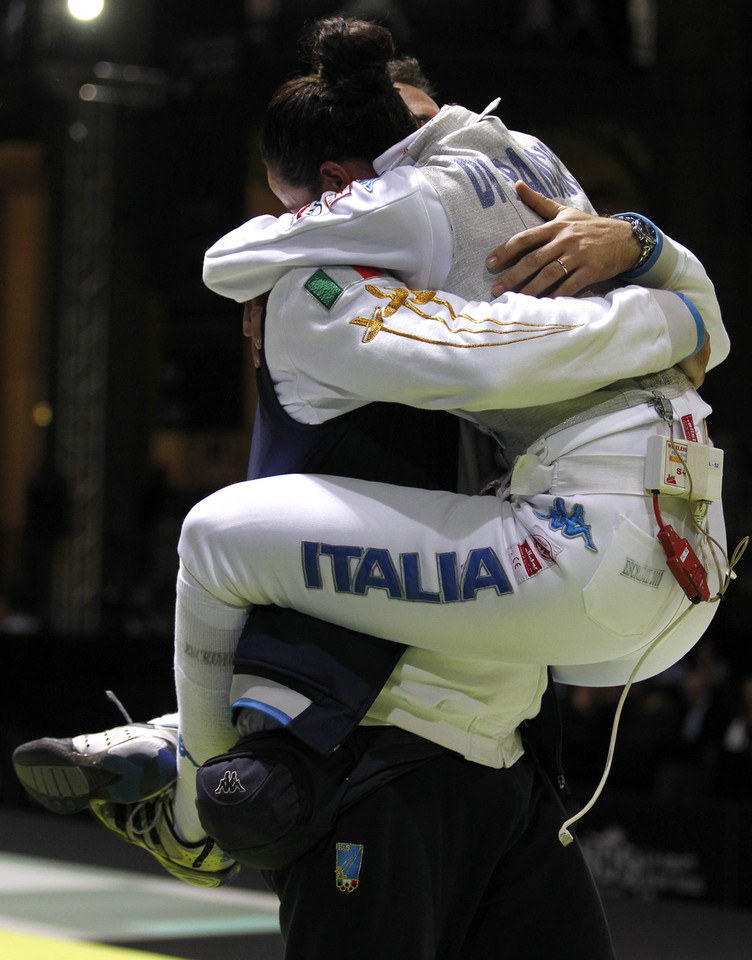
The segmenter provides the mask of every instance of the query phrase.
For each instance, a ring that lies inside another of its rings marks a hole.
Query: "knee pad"
[[[204,763],[197,772],[197,810],[203,827],[222,850],[241,863],[261,869],[280,869],[298,858],[325,836],[332,828],[348,786],[347,775],[355,762],[351,752],[343,748],[328,756],[317,754],[283,730],[257,732],[240,740],[231,750]]]

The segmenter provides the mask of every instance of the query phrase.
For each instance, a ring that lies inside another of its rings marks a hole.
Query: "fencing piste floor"
[[[153,960],[166,957],[201,960],[282,960],[283,950],[277,922],[276,898],[265,889],[260,876],[250,869],[243,872],[237,885],[208,890],[187,885],[167,875],[146,852],[112,837],[86,814],[62,817],[40,810],[0,809],[0,957],[4,960]],[[647,903],[604,897],[619,960],[747,960],[752,956],[752,913],[681,902]]]

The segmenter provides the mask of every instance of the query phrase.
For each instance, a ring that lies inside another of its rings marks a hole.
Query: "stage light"
[[[46,427],[51,425],[54,418],[52,405],[46,401],[39,401],[32,406],[32,419],[36,426]]]
[[[71,15],[80,20],[92,20],[101,14],[104,6],[104,0],[68,0],[68,8]]]

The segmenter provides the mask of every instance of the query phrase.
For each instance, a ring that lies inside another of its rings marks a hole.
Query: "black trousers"
[[[340,956],[369,960],[565,960],[613,960],[614,954],[602,907],[590,873],[576,842],[565,848],[558,841],[558,830],[566,815],[551,783],[528,755],[509,769],[494,770],[447,752],[391,780],[342,813],[331,834],[291,866],[264,873],[267,884],[279,897],[286,960],[328,960]]]

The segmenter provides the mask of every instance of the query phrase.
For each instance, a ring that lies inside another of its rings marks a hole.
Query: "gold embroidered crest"
[[[501,346],[565,332],[581,324],[537,324],[519,321],[503,321],[491,316],[476,317],[464,312],[457,312],[449,301],[436,295],[436,290],[414,290],[404,287],[382,288],[372,284],[365,284],[365,291],[378,300],[387,300],[388,304],[376,306],[370,316],[357,316],[348,322],[354,325],[363,326],[365,330],[361,339],[362,344],[370,342],[381,332],[416,340],[458,348],[471,348],[489,346]],[[388,324],[384,321],[406,311],[443,328],[443,334],[437,331],[437,336],[429,336],[415,330],[408,329],[410,323]],[[445,307],[448,314],[432,313],[424,309],[433,303]],[[462,339],[461,334],[473,334],[474,340]]]

